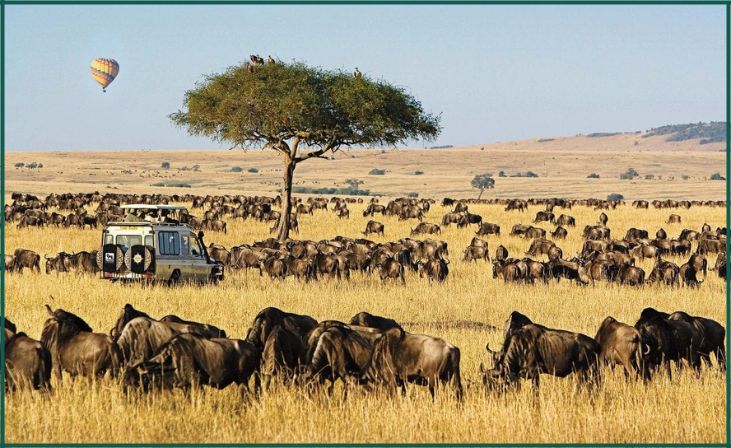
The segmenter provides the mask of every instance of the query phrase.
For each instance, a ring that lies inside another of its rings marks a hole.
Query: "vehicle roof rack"
[[[187,207],[180,205],[168,205],[146,204],[127,204],[120,207],[123,209],[136,209],[159,210],[171,210],[169,211],[178,210],[186,210],[187,212]]]

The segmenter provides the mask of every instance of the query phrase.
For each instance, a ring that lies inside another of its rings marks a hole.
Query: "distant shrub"
[[[414,175],[423,175],[424,173],[424,172],[420,170],[416,170],[414,173]]]
[[[711,180],[726,180],[719,172],[713,174],[708,178]]]
[[[498,177],[507,177],[505,172],[501,170],[500,172],[499,170]]]
[[[243,168],[239,166],[235,166],[231,167],[231,172],[236,172],[238,173],[243,171]]]
[[[595,133],[591,133],[586,135],[586,137],[592,138],[607,137],[617,135],[621,134],[618,132],[612,132],[614,133],[606,132],[597,132]]]
[[[620,179],[625,180],[631,180],[637,177],[639,177],[639,173],[633,168],[628,168],[625,173],[620,174]]]
[[[600,175],[596,173],[592,173],[588,175],[587,178],[596,179],[600,178]]]
[[[28,164],[26,164],[26,168],[30,169],[34,169],[38,167],[38,164],[36,162],[32,162]]]
[[[168,187],[187,188],[191,188],[191,184],[186,183],[179,181],[163,181],[152,184],[151,185],[151,186],[158,187]]]
[[[681,176],[683,180],[687,180],[691,177],[687,175],[683,175]]]
[[[21,162],[17,163],[14,164],[15,168],[23,168],[25,165],[25,163]]]
[[[622,194],[616,193],[612,193],[607,196],[607,201],[619,201],[624,200],[624,196]]]
[[[652,180],[654,179],[654,175],[652,174],[648,174],[644,176],[645,180]]]
[[[417,192],[410,192],[406,194],[407,197],[412,198],[417,198],[419,197],[419,193]]]
[[[43,164],[42,163],[38,163],[38,168],[40,168],[38,169],[43,168]]]
[[[535,173],[531,171],[527,171],[525,172],[519,172],[512,175],[509,177],[529,177],[533,178],[535,177],[539,177],[538,174]]]
[[[294,186],[292,190],[293,193],[304,194],[311,194],[320,195],[324,194],[333,195],[367,196],[371,195],[370,190],[355,189],[351,187],[340,188],[330,187],[326,187],[316,188],[310,187]]]
[[[550,141],[554,141],[556,139],[550,138],[542,138],[537,140],[539,143],[550,142]]]
[[[385,172],[387,172],[383,169],[379,169],[375,168],[371,170],[370,170],[368,174],[371,175],[385,175]]]
[[[252,173],[257,173],[260,171],[256,168],[252,167],[247,169],[247,172]]]
[[[162,161],[161,168],[164,169],[170,169],[171,167],[171,163],[168,161],[164,161],[163,163]]]

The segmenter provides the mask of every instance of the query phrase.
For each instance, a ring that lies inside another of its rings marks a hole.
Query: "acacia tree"
[[[373,80],[367,77],[313,67],[298,62],[252,65],[247,63],[233,67],[220,74],[209,75],[193,89],[185,93],[183,109],[169,116],[176,125],[186,128],[191,135],[207,136],[215,141],[231,144],[233,148],[256,148],[274,150],[281,154],[284,166],[281,216],[279,220],[278,237],[282,241],[288,238],[290,225],[292,179],[297,164],[312,158],[322,158],[343,148],[371,146],[392,146],[410,139],[434,139],[440,132],[440,117],[425,112],[420,102],[401,88],[380,80]]]
[[[495,184],[495,180],[492,178],[491,174],[479,174],[474,177],[471,182],[472,187],[479,190],[480,192],[477,199],[480,199],[485,189],[494,188]]]

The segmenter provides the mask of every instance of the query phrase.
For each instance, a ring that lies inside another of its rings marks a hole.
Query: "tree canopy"
[[[487,189],[494,188],[495,184],[495,180],[493,179],[491,174],[481,174],[477,175],[472,179],[471,184],[473,188],[480,190],[480,194],[477,199],[479,199],[486,188]]]
[[[183,108],[169,116],[177,126],[186,128],[190,135],[205,136],[217,142],[228,143],[234,148],[258,148],[275,150],[282,154],[285,166],[282,192],[284,197],[279,228],[279,240],[288,238],[291,206],[292,177],[297,164],[312,157],[321,157],[345,147],[392,146],[414,139],[432,140],[440,133],[440,116],[425,112],[420,102],[404,89],[380,80],[374,80],[359,73],[355,75],[338,70],[327,70],[295,62],[270,61],[269,63],[246,63],[232,67],[222,73],[207,76],[192,89],[185,92]]]

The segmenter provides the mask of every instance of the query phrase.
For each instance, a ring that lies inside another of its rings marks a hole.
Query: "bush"
[[[162,181],[152,184],[151,185],[151,186],[158,187],[168,187],[187,188],[191,188],[191,185],[180,181]]]
[[[38,169],[43,168],[43,164],[42,163],[38,163],[38,168],[40,168]]]
[[[687,180],[691,177],[687,175],[682,175],[682,178],[683,180]]]
[[[164,161],[163,163],[162,161],[161,168],[164,169],[170,169],[171,167],[171,163],[168,161]]]
[[[355,189],[351,187],[340,188],[330,187],[326,187],[316,188],[310,187],[294,186],[292,190],[293,193],[304,194],[311,194],[320,195],[324,194],[333,195],[370,196],[371,194],[370,190]]]
[[[26,165],[26,168],[30,169],[34,169],[38,167],[38,164],[35,162],[31,162],[31,163]]]
[[[498,177],[507,177],[505,172],[501,170],[500,172],[499,170]]]
[[[247,169],[247,172],[252,173],[257,173],[260,171],[256,168],[252,167]]]
[[[625,180],[631,180],[637,177],[639,177],[639,173],[633,168],[628,168],[625,173],[620,174],[620,179]]]
[[[528,177],[535,178],[539,177],[538,174],[535,173],[531,171],[526,171],[528,172],[519,172],[512,175],[509,177]]]
[[[708,178],[711,180],[726,180],[719,172],[713,174]]]
[[[600,175],[596,173],[592,173],[588,175],[587,178],[596,179],[600,178]]]
[[[622,194],[616,193],[612,193],[607,196],[607,201],[620,201],[624,199],[624,197]]]
[[[542,138],[537,140],[540,143],[549,142],[555,140],[552,138]]]
[[[20,163],[15,163],[15,168],[22,168],[26,165],[22,162],[18,162]]]
[[[652,174],[648,174],[644,176],[645,180],[652,180],[654,179],[654,175]]]
[[[420,170],[416,170],[414,173],[414,175],[423,175],[424,173],[424,172]]]
[[[243,168],[239,166],[235,166],[231,168],[231,172],[236,172],[238,173],[243,171]]]
[[[379,169],[375,168],[371,170],[370,170],[368,174],[371,175],[385,175],[385,172],[387,172],[383,169]]]
[[[406,194],[407,197],[412,198],[417,198],[419,197],[419,193],[417,192],[410,192]]]

